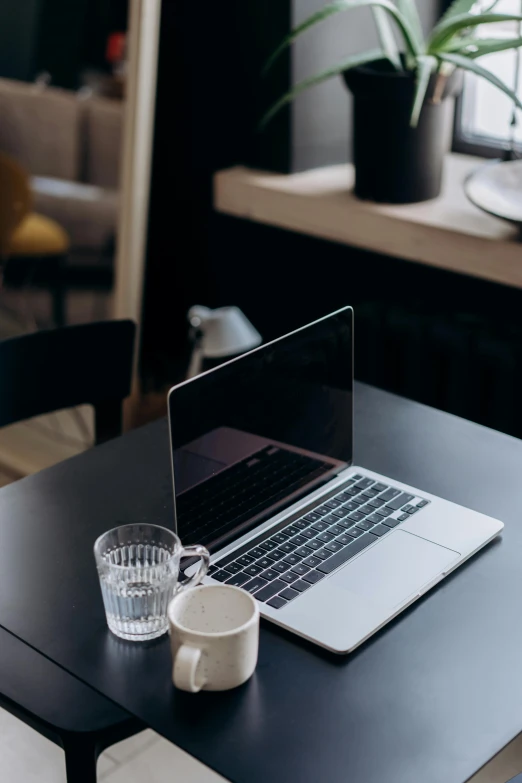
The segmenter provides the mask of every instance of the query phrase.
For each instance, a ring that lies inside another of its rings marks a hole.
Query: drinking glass
[[[209,565],[209,554],[206,548],[200,545],[183,547],[179,538],[173,531],[151,524],[130,524],[115,528],[101,535],[95,542],[94,551],[108,625],[110,630],[118,637],[133,641],[145,641],[159,637],[168,630],[167,607],[174,594],[199,583],[206,573]],[[198,571],[187,581],[178,584],[180,558],[198,556],[201,561]]]

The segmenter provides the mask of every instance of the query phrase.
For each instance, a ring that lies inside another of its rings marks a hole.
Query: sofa
[[[58,221],[70,236],[72,257],[83,257],[95,262],[111,259],[113,251],[118,222],[120,162],[122,146],[123,105],[121,101],[98,97],[87,91],[72,92],[43,85],[0,79],[0,150],[16,159],[30,175],[34,210]]]

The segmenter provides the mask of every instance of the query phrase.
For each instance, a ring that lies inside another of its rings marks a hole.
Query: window
[[[512,127],[513,104],[507,96],[485,80],[472,74],[466,73],[462,95],[457,101],[455,126],[454,149],[458,151],[498,158],[502,150],[509,148],[512,134],[522,153],[522,113],[517,111],[517,124]],[[481,65],[492,72],[513,89],[518,89],[518,94],[522,96],[522,50],[518,59],[515,51],[509,50],[483,56],[479,61]],[[488,38],[514,37],[522,35],[518,22],[505,22],[478,28],[478,36]],[[522,0],[499,0],[493,11],[501,13],[522,13]],[[491,2],[479,0],[484,7],[491,7]],[[519,70],[519,79],[515,79],[517,66]]]

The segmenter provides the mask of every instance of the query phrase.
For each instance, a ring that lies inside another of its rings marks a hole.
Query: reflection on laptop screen
[[[277,512],[331,478],[352,461],[352,351],[353,313],[350,307],[344,309],[171,390],[169,400],[178,534],[184,544],[201,543],[215,548]]]

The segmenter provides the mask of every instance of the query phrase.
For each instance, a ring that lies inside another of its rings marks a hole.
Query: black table
[[[259,664],[253,679],[238,691],[194,696],[174,691],[170,682],[170,657],[167,638],[145,647],[119,641],[107,631],[91,550],[95,536],[109,527],[123,522],[146,521],[169,525],[173,517],[166,422],[159,421],[0,491],[0,624],[215,770],[237,783],[344,781],[367,783],[462,783],[522,730],[522,676],[519,669],[522,646],[522,442],[369,387],[356,386],[356,462],[506,521],[504,536],[458,570],[350,657],[335,657],[266,624],[262,629]]]

